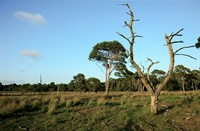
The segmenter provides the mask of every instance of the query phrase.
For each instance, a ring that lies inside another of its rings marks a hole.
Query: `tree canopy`
[[[113,63],[118,63],[116,62],[125,61],[124,56],[126,56],[126,51],[122,44],[121,44],[117,41],[103,41],[105,42],[98,43],[94,46],[92,51],[90,52],[89,59],[90,60],[101,62],[106,63],[112,59],[113,61]]]

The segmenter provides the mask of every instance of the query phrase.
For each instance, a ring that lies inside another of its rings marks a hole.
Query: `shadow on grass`
[[[124,131],[144,131],[144,128],[143,130],[140,124],[137,124],[135,125],[132,119],[128,119],[125,124],[123,128],[121,129],[119,129],[119,131],[123,130]]]
[[[119,106],[121,104],[118,102],[106,102],[106,104],[105,105],[113,107],[115,106]]]
[[[165,113],[167,111],[174,108],[174,106],[169,106],[163,109],[160,109],[158,112],[158,116],[160,113],[160,115]]]

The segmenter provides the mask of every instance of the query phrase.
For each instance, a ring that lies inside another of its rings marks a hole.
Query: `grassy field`
[[[133,130],[137,131],[156,130],[164,130],[168,131],[175,130],[180,131],[185,130],[200,131],[200,91],[195,91],[191,92],[163,92],[159,98],[159,115],[150,115],[150,98],[148,93],[122,92],[111,92],[109,97],[105,98],[102,93],[69,93],[71,92],[55,94],[57,93],[39,94],[34,94],[30,93],[22,96],[20,94],[14,95],[17,93],[1,93],[0,100],[0,130],[3,131],[20,131],[27,130],[34,131],[55,130],[59,131],[63,130],[68,131],[78,131],[76,130],[85,131],[91,130],[100,131],[110,131]]]

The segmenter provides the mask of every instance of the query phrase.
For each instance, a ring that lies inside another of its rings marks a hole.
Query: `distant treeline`
[[[19,85],[16,84],[4,85],[0,82],[0,91],[11,91],[32,92],[38,92],[59,91],[69,91],[88,92],[92,92],[105,91],[105,83],[100,81],[98,78],[90,77],[92,78],[85,79],[85,75],[80,73],[73,77],[73,79],[67,84],[54,84],[56,83],[52,82],[49,84],[40,84],[42,83],[34,84],[28,84],[30,83]],[[173,91],[184,90],[182,91],[192,90],[196,90],[200,89],[200,70],[191,70],[187,68],[182,65],[177,65],[172,76],[164,89],[164,90]],[[146,88],[145,88],[137,74],[138,73],[134,73],[131,77],[124,78],[110,79],[110,91],[146,91]],[[156,85],[162,81],[166,73],[164,71],[155,69],[151,72],[150,79],[153,85]]]

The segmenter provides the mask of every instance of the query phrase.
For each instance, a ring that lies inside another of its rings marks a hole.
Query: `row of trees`
[[[78,91],[82,92],[82,91],[86,92],[87,91],[91,92],[104,91],[104,83],[101,83],[99,79],[92,77],[85,79],[85,75],[80,73],[73,77],[73,80],[67,84],[56,84],[53,82],[52,82],[49,84],[40,84],[42,83],[34,84],[28,84],[30,83],[19,85],[15,84],[15,83],[7,85],[2,85],[4,84],[0,83],[0,91],[13,91],[30,92],[40,92],[57,91]]]
[[[2,85],[0,82],[0,91],[17,91],[28,92],[32,91],[37,92],[60,91],[71,91],[88,92],[92,92],[105,91],[105,83],[100,81],[98,78],[91,77],[87,79],[85,78],[84,74],[78,73],[80,74],[75,75],[71,81],[67,84],[54,84],[56,83],[52,82],[49,84],[40,84],[42,83],[34,84],[30,84],[16,85],[18,84]],[[185,91],[190,90],[196,90],[200,89],[200,70],[191,70],[188,68],[182,65],[177,65],[174,70],[170,79],[166,85],[164,89],[164,90],[173,91],[181,90]],[[142,92],[147,90],[142,82],[139,78],[137,73],[128,73],[127,74],[128,70],[127,68],[126,70],[119,67],[115,69],[117,70],[114,74],[120,78],[113,79],[115,78],[109,78],[109,83],[110,91],[137,91]],[[150,80],[152,81],[153,85],[155,85],[161,82],[165,76],[166,72],[162,70],[154,69],[150,74]]]

